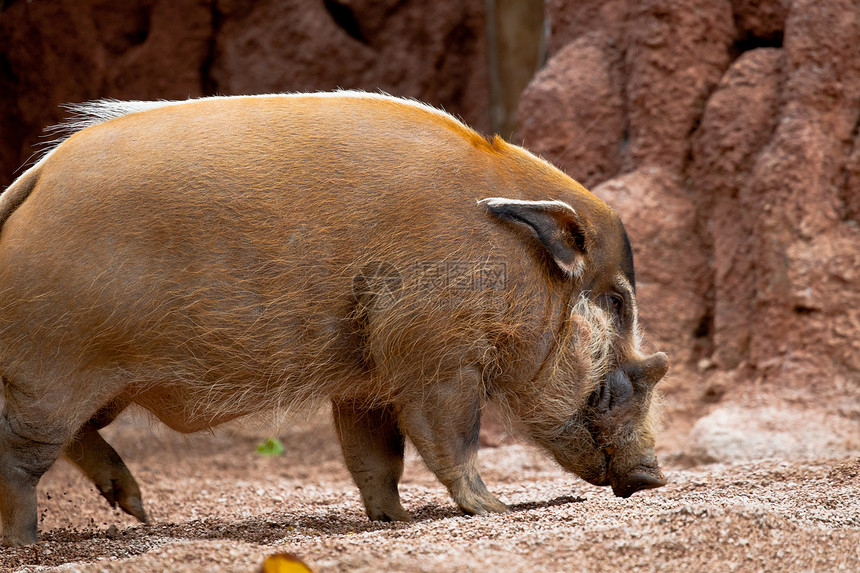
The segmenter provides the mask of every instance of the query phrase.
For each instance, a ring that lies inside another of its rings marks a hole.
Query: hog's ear
[[[579,278],[584,270],[585,262],[586,244],[584,226],[579,216],[571,206],[564,202],[556,200],[542,201],[530,201],[501,198],[485,198],[477,203],[486,206],[494,215],[529,229],[544,246],[560,269],[570,277]]]

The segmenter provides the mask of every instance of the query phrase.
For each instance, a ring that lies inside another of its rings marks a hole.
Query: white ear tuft
[[[585,268],[586,240],[584,224],[574,209],[567,203],[557,200],[530,201],[497,197],[479,199],[478,204],[486,207],[493,215],[530,230],[552,257],[559,269],[566,275],[574,279],[582,278]]]

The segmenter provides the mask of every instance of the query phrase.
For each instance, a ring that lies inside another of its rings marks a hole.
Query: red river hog
[[[654,453],[657,410],[653,389],[669,368],[665,354],[640,353],[632,249],[616,212],[558,169],[497,137],[486,139],[447,114],[426,105],[389,96],[346,91],[335,93],[222,97],[176,102],[101,101],[75,106],[69,135],[0,195],[0,367],[6,404],[0,420],[0,514],[3,544],[14,547],[37,541],[36,487],[40,477],[62,453],[84,472],[108,501],[146,522],[140,489],[122,459],[98,432],[128,406],[137,404],[178,432],[196,432],[261,410],[296,412],[330,400],[343,455],[371,520],[410,520],[397,494],[407,437],[462,511],[475,515],[508,510],[485,486],[478,472],[477,449],[481,409],[489,401],[499,402],[525,437],[546,449],[560,465],[592,484],[609,486],[620,497],[665,484]]]

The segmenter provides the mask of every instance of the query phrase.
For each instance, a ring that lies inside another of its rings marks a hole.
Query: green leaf
[[[256,453],[262,455],[275,457],[279,456],[284,452],[284,447],[278,438],[270,438],[259,444],[256,448]]]

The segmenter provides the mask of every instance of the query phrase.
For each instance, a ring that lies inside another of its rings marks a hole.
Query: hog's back
[[[227,419],[274,402],[284,407],[315,395],[373,392],[368,372],[367,319],[356,306],[356,278],[382,267],[401,275],[420,261],[477,261],[499,257],[511,243],[474,203],[493,192],[491,154],[466,129],[421,108],[381,101],[260,97],[204,100],[159,108],[98,124],[73,135],[34,169],[35,184],[29,196],[3,224],[0,234],[0,367],[5,376],[34,395],[62,388],[81,406],[95,394],[138,402],[189,430]],[[404,332],[416,317],[397,317],[388,313],[384,327]]]

